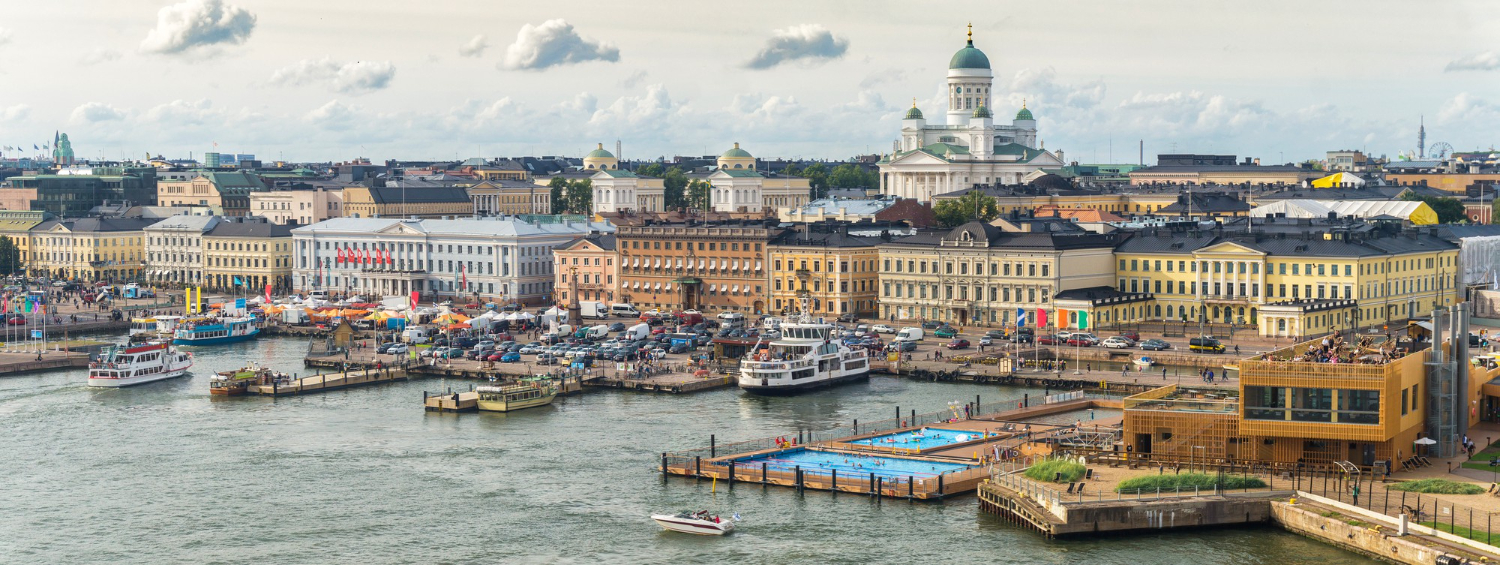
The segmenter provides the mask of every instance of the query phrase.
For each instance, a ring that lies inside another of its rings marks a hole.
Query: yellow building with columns
[[[801,224],[772,240],[768,247],[771,270],[771,313],[794,314],[801,308],[800,301],[802,295],[808,297],[808,313],[815,316],[835,317],[844,314],[872,314],[878,311],[879,245],[884,241],[879,237],[849,235],[847,224]]]
[[[292,261],[292,246],[291,231],[295,226],[272,223],[261,217],[226,217],[203,235],[203,288],[218,291],[233,291],[244,289],[250,295],[262,294],[267,284],[271,285],[275,293],[291,291]],[[241,284],[234,284],[237,277]]]

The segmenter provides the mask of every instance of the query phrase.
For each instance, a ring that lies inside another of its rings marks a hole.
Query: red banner
[[[1039,328],[1043,328],[1047,327],[1047,314],[1045,310],[1039,308],[1037,311],[1037,315],[1036,326]]]

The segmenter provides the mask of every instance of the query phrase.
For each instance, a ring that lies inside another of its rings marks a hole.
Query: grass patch
[[[1333,511],[1326,511],[1319,514],[1323,517],[1328,518],[1335,517],[1340,515],[1340,513]]]
[[[1485,488],[1477,485],[1441,479],[1422,479],[1420,480],[1406,481],[1389,485],[1388,489],[1401,491],[1432,494],[1452,494],[1463,495],[1480,494],[1486,492]]]
[[[1489,543],[1492,538],[1493,534],[1480,530],[1472,530],[1468,528],[1460,527],[1456,527],[1451,524],[1447,523],[1439,525],[1436,521],[1427,521],[1418,523],[1420,524],[1443,532],[1446,532],[1473,540]]]
[[[1123,493],[1169,491],[1198,489],[1203,490],[1212,490],[1220,476],[1198,473],[1185,473],[1181,474],[1142,476],[1124,480],[1114,490]],[[1261,488],[1267,486],[1260,478],[1242,475],[1224,475],[1222,487],[1226,489]]]
[[[1024,473],[1025,476],[1034,480],[1049,482],[1059,482],[1063,483],[1074,482],[1082,478],[1086,473],[1085,466],[1074,461],[1063,459],[1045,459],[1028,468]]]

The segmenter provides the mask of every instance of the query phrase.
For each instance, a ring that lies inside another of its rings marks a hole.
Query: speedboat
[[[1143,356],[1134,360],[1134,363],[1137,367],[1148,368],[1152,366],[1154,362],[1153,359],[1148,356]]]
[[[673,515],[651,515],[651,518],[665,529],[672,531],[700,535],[724,535],[731,532],[735,529],[735,523],[738,519],[737,515],[730,519],[723,519],[716,515],[711,515],[706,511],[693,512],[686,511]]]

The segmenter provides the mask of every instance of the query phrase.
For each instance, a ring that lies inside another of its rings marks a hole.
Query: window
[[[1049,277],[1049,270],[1050,264],[1041,264],[1041,273],[1042,277]]]

